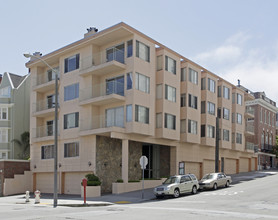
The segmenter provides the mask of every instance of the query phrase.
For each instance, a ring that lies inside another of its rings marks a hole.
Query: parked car
[[[165,180],[165,182],[161,185],[154,188],[154,193],[157,198],[160,198],[166,196],[172,196],[176,198],[180,196],[180,194],[188,193],[191,192],[192,194],[196,194],[199,187],[198,181],[195,175],[193,174],[187,174],[185,175],[180,175],[172,176]]]
[[[232,182],[232,180],[230,176],[228,176],[224,173],[211,173],[204,175],[204,176],[199,182],[200,189],[212,189],[216,190],[219,187],[229,187],[229,186]]]

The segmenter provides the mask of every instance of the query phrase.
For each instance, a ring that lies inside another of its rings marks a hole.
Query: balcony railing
[[[81,60],[81,70],[83,70],[89,68],[93,66],[96,66],[113,61],[113,60],[123,64],[125,63],[124,57],[124,51],[114,48],[112,48],[98,53],[94,53],[93,56],[89,56],[82,59]]]
[[[273,145],[267,144],[261,144],[261,152],[265,152],[268,153],[272,152],[273,148]]]
[[[115,81],[110,81],[102,84],[98,84],[91,87],[88,87],[80,91],[80,101],[82,101],[93,98],[110,95],[111,94],[117,94],[123,96],[124,96],[124,83],[119,82]]]
[[[254,115],[254,108],[250,106],[246,106],[246,113],[253,115]]]
[[[46,137],[54,136],[54,134],[55,126],[53,125],[47,125],[45,126],[40,126],[34,129],[33,132],[34,130],[33,135],[34,133],[33,137],[35,138],[39,138]]]
[[[95,116],[90,120],[81,120],[80,126],[80,130],[83,131],[98,129],[102,128],[115,127],[119,127],[124,128],[124,117],[106,117],[105,115],[101,115],[99,116]]]
[[[50,109],[55,108],[55,97],[51,97],[43,100],[38,101],[37,103],[33,103],[33,112],[37,112],[46,110]],[[58,105],[59,107],[59,104]]]
[[[55,78],[55,73],[51,71],[47,71],[49,72],[46,72],[42,74],[37,75],[37,77],[34,77],[33,80],[33,86],[38,86],[48,83],[52,81],[54,82]],[[60,76],[59,70],[58,68],[54,68],[58,73],[58,80]]]

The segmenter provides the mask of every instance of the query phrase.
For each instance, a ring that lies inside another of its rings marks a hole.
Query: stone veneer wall
[[[139,162],[140,158],[142,155],[142,143],[139,142],[129,141],[129,171],[128,176],[129,174],[129,180],[138,180],[142,178],[142,172],[141,167]]]
[[[169,177],[170,175],[170,146],[164,146],[160,145],[160,177]]]
[[[101,186],[101,192],[103,193],[107,193],[112,192],[112,183],[117,181],[115,180],[120,179],[121,179],[121,173],[122,151],[122,141],[118,139],[114,139],[107,137],[101,136],[97,136],[96,147],[96,174],[100,179],[102,183]]]

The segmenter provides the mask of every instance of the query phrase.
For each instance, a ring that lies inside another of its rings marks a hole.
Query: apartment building
[[[248,124],[251,123],[254,125],[254,131],[255,135],[247,137],[247,141],[254,143],[258,152],[258,169],[264,169],[272,167],[276,167],[277,163],[277,159],[275,154],[273,153],[273,149],[276,144],[276,117],[278,110],[274,101],[268,98],[264,92],[252,92],[242,86],[239,85],[239,87],[253,95],[255,99],[246,102],[247,111],[253,111],[255,116],[248,119]]]
[[[21,140],[21,134],[29,130],[30,117],[30,104],[29,100],[30,94],[30,82],[29,75],[21,76],[7,72],[3,74],[2,80],[0,86],[0,159],[24,159],[25,156],[22,147],[11,140],[16,139]]]
[[[142,174],[139,162],[141,155],[147,156],[149,161],[144,174],[146,178],[158,178],[176,174],[193,173],[199,178],[205,173],[214,171],[215,161],[216,117],[219,116],[220,154],[219,163],[222,171],[230,174],[245,171],[256,170],[257,158],[253,150],[246,147],[245,137],[254,133],[245,131],[247,116],[245,110],[245,100],[255,99],[242,90],[202,67],[124,23],[119,23],[98,33],[93,27],[89,29],[82,39],[43,56],[39,53],[35,54],[59,72],[58,153],[59,193],[72,194],[80,194],[80,180],[89,172],[94,172],[102,181],[102,192],[112,192],[112,183],[121,178],[127,185],[129,180],[139,180]],[[26,65],[30,70],[32,80],[30,125],[31,129],[31,165],[34,189],[38,188],[43,192],[53,192],[53,148],[54,140],[53,133],[55,85],[53,71],[38,59],[31,59]]]

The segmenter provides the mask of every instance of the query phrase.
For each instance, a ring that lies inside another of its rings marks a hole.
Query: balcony
[[[254,108],[250,106],[246,106],[245,115],[246,118],[254,118],[255,117],[254,114]]]
[[[45,72],[47,73],[37,75],[37,77],[34,77],[32,81],[33,81],[33,90],[37,91],[38,92],[45,92],[50,90],[54,90],[55,88],[55,74],[51,71]],[[59,69],[55,68],[58,72],[58,80],[59,78]]]
[[[55,105],[54,96],[48,98],[47,99],[38,101],[37,103],[33,103],[33,116],[36,117],[44,117],[54,115],[55,111]]]
[[[81,120],[80,127],[80,135],[83,136],[95,134],[101,134],[105,135],[109,133],[114,131],[117,132],[125,132],[124,117],[106,117],[105,115],[101,115],[99,116],[95,116],[91,118],[93,119],[87,120]]]
[[[245,131],[245,135],[251,136],[255,135],[254,130],[254,125],[250,123],[246,123]]]
[[[121,71],[125,70],[126,68],[125,60],[124,51],[116,49],[117,48],[113,48],[105,51],[99,52],[101,53],[96,53],[92,56],[86,57],[81,60],[80,65],[80,76],[85,76],[83,77],[90,75],[98,76]]]
[[[80,105],[94,105],[98,106],[112,103],[117,102],[121,102],[125,101],[124,92],[124,83],[115,81],[107,81],[106,83],[102,84],[95,85],[91,87],[86,88],[80,91],[80,95],[79,102],[80,100]]]
[[[50,125],[43,126],[39,126],[39,127],[33,129],[33,133],[32,137],[34,142],[38,142],[45,141],[54,140],[54,130],[55,128],[53,124]]]
[[[273,146],[269,144],[261,144],[261,152],[270,153],[272,153],[273,150]]]

